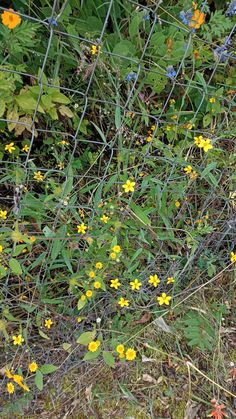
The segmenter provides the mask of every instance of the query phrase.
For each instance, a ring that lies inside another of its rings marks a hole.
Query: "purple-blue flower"
[[[131,72],[127,74],[125,78],[127,82],[128,81],[129,83],[129,81],[136,80],[137,76],[137,73],[133,72]]]
[[[190,11],[184,12],[186,11],[181,11],[179,15],[180,18],[185,25],[189,25],[190,22],[193,15],[194,14]]]
[[[231,1],[231,3],[230,3],[226,12],[226,16],[233,16],[236,12],[236,1]]]
[[[221,46],[219,46],[214,49],[214,52],[213,50],[215,60],[221,62],[225,62],[230,55],[225,45]]]
[[[47,19],[48,23],[55,26],[58,26],[58,24],[57,20],[52,17],[51,17]]]
[[[150,16],[149,13],[143,16],[143,20],[150,20]]]
[[[172,65],[168,66],[166,69],[167,71],[166,76],[169,78],[174,78],[176,75],[177,74]]]

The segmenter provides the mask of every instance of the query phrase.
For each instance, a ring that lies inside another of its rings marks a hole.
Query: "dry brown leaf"
[[[133,321],[132,324],[134,326],[139,324],[143,324],[149,322],[151,317],[151,314],[149,312],[145,312],[147,313],[144,313],[140,319],[138,320]]]

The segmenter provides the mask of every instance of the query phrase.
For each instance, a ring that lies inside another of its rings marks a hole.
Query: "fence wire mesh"
[[[103,20],[99,35],[85,37],[74,33],[73,26],[78,21],[85,26],[77,11],[70,17],[67,9],[77,2],[54,0],[50,6],[47,2],[48,17],[40,19],[40,7],[29,5],[28,14],[17,11],[23,21],[37,26],[37,33],[44,37],[44,43],[36,48],[29,48],[32,64],[32,72],[25,71],[16,53],[15,69],[8,62],[9,53],[5,54],[0,66],[0,78],[24,83],[32,88],[37,97],[29,106],[30,113],[1,112],[1,129],[7,126],[10,132],[2,145],[13,142],[19,150],[18,156],[2,152],[0,208],[10,214],[1,230],[1,239],[14,230],[21,244],[21,234],[36,237],[35,249],[24,262],[27,274],[19,277],[18,291],[10,269],[3,278],[1,292],[4,310],[13,323],[18,315],[18,299],[33,307],[39,287],[51,286],[51,295],[41,295],[40,310],[48,314],[47,301],[53,300],[49,312],[55,314],[58,328],[53,338],[40,347],[37,336],[30,324],[30,310],[21,323],[30,331],[27,338],[32,344],[30,350],[34,357],[48,363],[60,364],[60,375],[79,366],[80,349],[76,348],[65,357],[61,350],[61,343],[73,341],[75,330],[86,330],[86,321],[78,325],[75,317],[70,318],[61,310],[61,315],[53,309],[57,298],[64,301],[64,306],[71,309],[76,296],[70,292],[64,297],[60,296],[66,274],[71,278],[84,267],[87,244],[76,231],[76,224],[84,222],[83,213],[90,227],[89,237],[93,239],[92,221],[101,217],[110,187],[114,188],[113,199],[121,196],[123,179],[132,177],[139,189],[148,195],[150,187],[145,173],[164,161],[168,170],[155,178],[157,202],[169,191],[178,197],[183,184],[185,161],[187,165],[189,152],[186,148],[190,133],[195,136],[207,135],[215,146],[224,150],[235,149],[234,137],[230,134],[231,116],[235,109],[236,86],[229,85],[229,96],[223,96],[219,89],[228,85],[224,79],[215,80],[216,73],[224,74],[226,55],[233,65],[236,58],[233,43],[228,43],[227,48],[202,37],[182,23],[180,19],[165,9],[165,2],[108,1],[97,6],[103,10]],[[206,249],[211,250],[217,260],[218,251],[225,249],[225,254],[235,249],[235,212],[230,200],[233,184],[227,185],[228,167],[218,170],[214,164],[207,165],[208,154],[204,154],[196,169],[200,177],[201,173],[210,174],[210,179],[202,187],[200,219],[215,205],[215,219],[211,221],[214,229],[195,245],[196,216],[192,214],[189,202],[197,199],[195,182],[190,182],[186,188],[184,206],[172,217],[172,225],[163,217],[163,226],[140,225],[140,241],[143,227],[148,229],[155,256],[146,260],[138,273],[142,280],[157,270],[157,266],[165,265],[165,277],[178,271],[178,282],[187,284],[184,290],[178,289],[176,295],[185,297],[206,281],[204,273],[191,281],[187,280],[197,260]],[[122,44],[123,53],[117,48],[109,49],[110,26],[114,24],[118,6],[142,16],[141,23],[147,30],[142,33],[140,54],[131,53],[130,20],[119,21],[123,33],[127,32],[127,42]],[[176,139],[178,128],[182,128],[182,140],[179,146],[179,155],[183,156],[186,149],[185,158],[180,158],[146,140],[151,125],[153,139],[163,130],[162,139],[168,150],[166,134],[172,130]],[[196,128],[204,101],[215,97],[225,105],[222,115],[203,128]],[[207,79],[203,78],[189,57],[194,43],[207,48],[209,55]],[[70,104],[62,109],[59,118],[51,114],[43,116],[48,106],[46,92],[59,92],[70,98]],[[168,39],[165,68],[152,57],[153,47],[162,49],[163,37],[158,38],[158,28],[172,28],[173,37]],[[91,305],[90,310],[101,321],[113,313],[113,304],[105,294]],[[187,233],[190,246],[181,249],[179,254],[173,256],[171,246],[165,244],[164,230],[173,232],[180,242]],[[130,205],[134,198],[133,192],[115,212],[121,223],[129,218],[141,222]],[[25,354],[18,349],[7,352],[2,363],[21,366]],[[168,66],[174,41],[181,44],[176,65]],[[188,231],[178,227],[184,211],[189,213]],[[68,66],[75,67],[70,79],[64,79],[61,75]],[[186,106],[194,90],[196,98],[194,109],[189,111]],[[166,91],[161,106],[158,86],[164,83]],[[14,245],[4,257],[6,261],[16,256]],[[170,104],[181,98],[179,109],[170,111]],[[143,311],[143,301],[135,301],[135,310]],[[145,239],[141,244],[137,241],[134,253],[145,247]],[[70,258],[68,249],[77,249],[80,254]],[[145,88],[145,83],[152,80],[157,89]],[[232,39],[236,25],[228,31],[228,39]],[[126,161],[119,161],[119,156],[126,154]],[[151,298],[153,294],[148,288],[144,291]],[[171,256],[166,264],[165,255],[168,251]],[[42,180],[37,183],[36,174],[42,175]],[[42,159],[46,149],[50,157]],[[25,139],[27,143],[26,151],[22,152]],[[9,9],[0,6],[1,13]],[[104,307],[104,313],[98,307],[98,303]],[[185,41],[183,48],[180,41],[183,37]],[[61,395],[59,388],[55,400]],[[41,64],[39,70],[34,62]],[[97,52],[91,55],[92,47]],[[19,134],[12,140],[15,131]],[[199,80],[194,79],[197,71]],[[81,2],[81,9],[87,6]],[[84,154],[88,160],[83,163]],[[160,290],[167,290],[164,284]],[[203,1],[202,10],[207,5]],[[183,255],[187,260],[182,263]],[[34,400],[36,406],[38,395]]]

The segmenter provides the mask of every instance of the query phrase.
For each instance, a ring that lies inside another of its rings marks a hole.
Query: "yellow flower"
[[[170,99],[170,105],[174,105],[176,103],[175,99]]]
[[[110,282],[110,287],[116,289],[116,290],[120,287],[121,283],[120,284],[119,279],[115,278],[117,279],[112,279]]]
[[[118,344],[116,347],[116,352],[119,354],[123,354],[125,350],[125,348],[123,344]]]
[[[193,124],[191,123],[186,123],[186,125],[185,123],[183,127],[190,130],[193,128]]]
[[[57,164],[57,167],[60,169],[58,170],[63,170],[65,168],[65,164],[62,162],[61,162]]]
[[[170,284],[175,282],[174,278],[172,277],[168,277],[167,280],[167,284]]]
[[[199,10],[197,8],[194,12],[193,17],[192,15],[191,22],[190,21],[189,25],[191,28],[199,29],[202,24],[204,23],[205,19],[205,14]]]
[[[16,384],[21,385],[23,381],[23,377],[20,375],[16,374],[15,373],[12,377],[15,383],[18,383]]]
[[[77,318],[77,322],[79,323],[84,319],[82,317],[78,316]]]
[[[114,247],[113,245],[112,251],[116,253],[120,253],[121,251],[121,247],[119,245],[115,245]]]
[[[38,368],[38,367],[37,363],[33,361],[33,362],[29,364],[29,371],[32,372],[36,372]]]
[[[175,207],[178,208],[179,208],[181,204],[180,203],[177,199],[175,202]]]
[[[192,171],[194,172],[190,173],[190,179],[196,179],[198,175],[196,171]]]
[[[135,359],[136,357],[136,351],[132,348],[128,348],[125,354],[126,358],[126,360],[131,361]]]
[[[98,53],[100,49],[100,47],[95,46],[97,45],[92,45],[91,48],[91,54],[93,55],[98,54]]]
[[[77,229],[78,233],[85,234],[87,229],[87,226],[83,223],[79,224],[81,225],[77,225]]]
[[[30,148],[26,143],[22,148],[22,152],[24,152],[28,153],[28,152]]]
[[[21,334],[17,335],[18,336],[14,335],[12,338],[13,340],[13,345],[22,345],[22,344],[24,341],[24,339],[23,339]]]
[[[204,140],[203,136],[199,135],[201,136],[196,137],[198,136],[194,137],[194,144],[198,146],[198,147],[202,147],[203,142],[204,144]]]
[[[13,29],[21,23],[21,16],[20,18],[19,14],[16,14],[13,9],[9,8],[9,11],[4,11],[1,16],[2,21],[3,25],[7,26],[9,29]]]
[[[1,244],[0,247],[0,253],[2,253],[4,248]]]
[[[117,258],[117,254],[113,252],[110,254],[110,256],[112,259],[116,259]]]
[[[86,292],[86,296],[89,298],[91,298],[93,294],[93,291],[91,290],[87,290]]]
[[[42,171],[39,171],[35,172],[33,179],[34,178],[37,182],[38,180],[38,182],[43,180],[44,178],[44,177],[41,172]]]
[[[79,213],[81,218],[85,218],[85,214],[83,210],[81,209],[79,209]]]
[[[36,241],[36,237],[35,236],[31,236],[29,237],[30,243],[34,243]]]
[[[160,280],[156,274],[154,275],[150,275],[149,280],[148,282],[155,287],[157,287],[160,282]]]
[[[209,99],[210,104],[211,103],[215,103],[216,102],[216,98],[213,97]]]
[[[86,295],[82,295],[80,298],[81,301],[85,301],[86,299]]]
[[[60,141],[58,144],[65,145],[69,145],[69,142],[65,140]]]
[[[169,305],[171,298],[171,296],[167,296],[165,293],[162,293],[161,296],[157,297],[157,301],[159,302],[159,305],[164,305],[162,304]]]
[[[11,153],[15,150],[14,143],[15,142],[12,142],[8,144],[5,146],[5,151],[8,151],[10,155],[11,154],[13,154]]]
[[[233,264],[234,263],[236,262],[236,253],[232,252],[230,254],[230,260]]]
[[[7,377],[8,378],[10,379],[13,378],[13,374],[11,372],[7,367],[5,373]]]
[[[213,146],[211,143],[211,140],[208,138],[204,140],[204,143],[201,147],[203,148],[204,152],[207,152],[214,147]]]
[[[188,165],[188,166],[184,168],[184,170],[186,174],[190,174],[191,173],[193,169],[192,170],[192,166]]]
[[[153,139],[152,135],[149,135],[146,139],[147,142],[151,142]],[[128,192],[130,191],[126,191],[124,192]],[[127,185],[127,182],[126,183]],[[124,185],[123,186],[124,188]]]
[[[136,280],[130,282],[130,283],[132,290],[139,290],[142,285],[141,281],[140,283],[138,279],[134,279]]]
[[[97,270],[98,269],[102,269],[103,268],[103,264],[101,262],[97,262],[95,266]]]
[[[134,190],[135,182],[130,180],[127,180],[125,184],[122,185],[122,188],[123,186],[125,192],[127,193],[130,192],[134,192]]]
[[[0,218],[5,219],[7,218],[7,211],[0,210]]]
[[[96,352],[100,345],[100,341],[91,341],[88,345],[88,350],[91,352]]]
[[[13,394],[14,392],[14,384],[10,382],[8,383],[7,384],[7,390],[9,394]]]
[[[122,307],[128,307],[129,305],[129,300],[128,300],[124,298],[122,296],[118,302],[118,304]]]
[[[103,215],[100,219],[104,224],[105,222],[105,224],[109,221],[110,217],[105,215],[104,213]]]
[[[96,289],[100,289],[101,287],[101,282],[97,281],[96,280],[93,284],[94,288]]]
[[[50,329],[53,323],[54,322],[50,319],[46,319],[44,323],[44,326],[49,329]]]
[[[90,271],[88,276],[90,277],[88,278],[92,278],[91,279],[95,277],[95,272],[94,271]]]

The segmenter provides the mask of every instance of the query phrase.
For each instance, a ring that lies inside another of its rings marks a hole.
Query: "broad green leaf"
[[[16,259],[12,258],[9,261],[9,266],[13,274],[17,275],[21,275],[22,273],[22,269],[20,264]]]
[[[49,374],[55,372],[58,368],[58,367],[52,364],[45,364],[41,366],[40,369],[41,373],[44,375]]]
[[[54,92],[50,94],[50,95],[53,102],[64,104],[68,104],[70,103],[70,99],[68,97],[61,93],[57,91]]]
[[[84,307],[87,302],[88,301],[79,299],[77,305],[77,309],[80,310]]]
[[[102,352],[103,358],[104,360],[107,365],[111,367],[114,367],[115,363],[115,359],[111,352],[105,351]]]
[[[87,352],[84,357],[83,360],[86,361],[94,360],[94,359],[98,358],[99,354],[100,356],[101,351],[100,347],[97,351],[93,352]]]
[[[43,389],[43,375],[40,370],[37,370],[35,374],[35,376],[34,380],[35,384],[38,389],[38,390],[42,391]]]
[[[87,345],[92,341],[95,339],[96,334],[96,330],[92,330],[94,331],[90,331],[82,333],[77,339],[76,342],[79,344],[83,345]]]
[[[61,115],[66,116],[70,118],[72,118],[74,115],[72,111],[71,112],[70,108],[64,105],[62,105],[59,107],[59,111]]]

